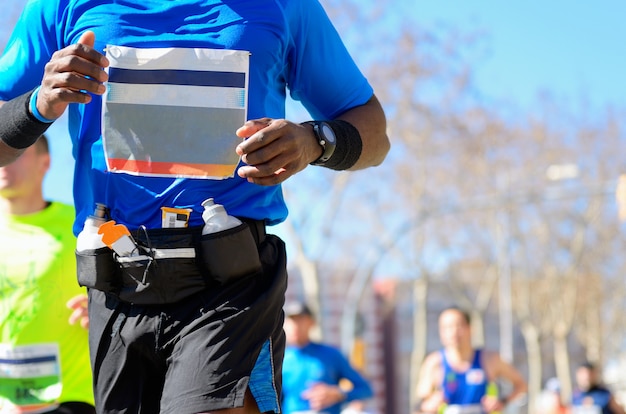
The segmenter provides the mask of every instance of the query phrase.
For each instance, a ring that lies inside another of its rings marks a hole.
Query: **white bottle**
[[[202,205],[205,209],[202,215],[205,224],[202,233],[203,235],[217,232],[238,226],[242,223],[240,220],[233,216],[228,215],[223,205],[215,204],[213,198],[209,198],[202,203]]]
[[[106,212],[107,208],[105,205],[97,203],[96,208],[93,215],[88,216],[85,222],[83,230],[79,234],[77,238],[77,244],[76,251],[94,250],[97,249],[108,246],[102,241],[102,235],[98,233],[99,227],[106,222]]]

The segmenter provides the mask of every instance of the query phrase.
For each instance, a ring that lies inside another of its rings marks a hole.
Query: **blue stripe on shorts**
[[[280,413],[279,402],[274,380],[274,365],[271,339],[268,339],[263,345],[254,367],[250,375],[249,388],[256,402],[261,413],[271,412]]]

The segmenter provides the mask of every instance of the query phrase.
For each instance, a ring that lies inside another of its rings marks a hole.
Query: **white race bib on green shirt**
[[[14,346],[0,343],[0,413],[36,413],[49,410],[57,405],[62,390],[60,368],[59,345],[54,343]]]

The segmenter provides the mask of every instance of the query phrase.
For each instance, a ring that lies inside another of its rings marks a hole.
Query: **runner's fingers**
[[[255,152],[251,154],[247,154],[242,157],[242,160],[251,166],[256,167],[259,175],[269,175],[281,168],[287,169],[295,173],[302,169],[307,165],[301,159],[298,149],[293,147],[289,148],[285,148],[274,145]]]
[[[109,77],[99,64],[101,60],[95,50],[87,51],[88,46],[82,45],[72,45],[54,54],[52,59],[46,66],[39,94],[38,103],[55,106],[55,103],[87,103],[91,101],[91,97],[86,93],[103,94],[106,89],[103,84]],[[59,116],[56,112],[65,110],[61,107],[52,112]]]
[[[109,63],[108,59],[103,54],[96,50],[91,46],[86,44],[76,43],[57,51],[52,55],[51,62],[62,60],[68,57],[76,57],[91,62],[101,68],[107,67]]]
[[[105,86],[94,81],[74,74],[59,74],[62,75],[54,79],[48,78],[43,81],[39,92],[38,101],[47,106],[54,106],[57,104],[65,103],[65,104],[74,102],[79,103],[87,103],[91,101],[91,97],[88,92],[95,94],[102,94],[107,90]]]
[[[271,171],[288,163],[305,159],[304,154],[304,148],[301,144],[296,135],[284,130],[268,130],[255,134],[240,146],[246,145],[245,151],[242,155],[242,160],[249,165],[270,164],[268,168],[275,168]],[[248,143],[249,139],[257,141]],[[302,163],[306,164],[304,160]]]
[[[81,307],[86,309],[88,301],[88,296],[85,294],[79,294],[71,298],[66,302],[66,306],[71,309],[76,309],[80,307]]]
[[[297,148],[293,148],[289,151],[278,152],[276,156],[265,162],[240,167],[238,171],[239,176],[246,179],[251,182],[261,185],[275,185],[281,183],[298,172],[304,169],[307,165],[300,156]]]
[[[282,154],[286,153],[284,146],[278,141],[274,141],[264,146],[261,146],[242,155],[242,161],[250,165],[259,165],[272,162],[276,164],[280,161],[278,160],[287,158]],[[280,165],[273,165],[277,168]],[[266,139],[264,137],[260,139]],[[268,166],[267,168],[272,168]]]
[[[274,170],[270,168],[266,168],[262,171],[256,166],[241,167],[238,171],[238,175],[243,178],[246,178],[249,182],[265,186],[277,185],[283,182],[295,174],[298,170],[289,165],[278,168]]]
[[[67,72],[63,73],[60,73],[53,77],[42,80],[42,88],[55,89],[68,89],[76,91],[81,91],[99,94],[103,93],[107,89],[104,85],[92,79],[84,77],[79,74],[71,72]]]
[[[81,327],[87,329],[89,325],[88,308],[88,299],[86,294],[80,294],[69,299],[66,303],[67,307],[73,310],[70,315],[69,320],[70,325],[73,325],[79,322]]]
[[[48,107],[55,107],[58,105],[62,105],[66,106],[70,103],[88,103],[91,101],[91,97],[88,93],[68,88],[42,89],[39,91],[38,103],[42,98]]]
[[[272,120],[271,118],[260,118],[262,119],[249,120],[241,127],[235,132],[238,137],[245,138],[249,137],[255,133],[265,128],[271,124]]]
[[[249,121],[241,128],[237,132],[238,136],[242,131],[247,132],[255,131],[237,147],[236,152],[240,155],[251,153],[269,145],[273,145],[274,142],[279,141],[282,145],[290,139],[296,136],[294,124],[283,119],[279,119],[261,118],[263,119]]]
[[[292,175],[288,173],[285,169],[280,169],[273,174],[269,176],[251,179],[250,181],[258,185],[265,186],[271,186],[280,184]]]
[[[45,67],[45,76],[50,76],[54,77],[58,74],[67,73],[72,73],[81,77],[90,78],[97,82],[101,83],[108,80],[108,76],[102,67],[84,58],[74,55],[69,55],[58,59],[54,59],[47,63]]]
[[[257,132],[256,132],[239,144],[236,149],[237,154],[242,156],[249,155],[266,147],[281,137],[277,131],[274,131],[268,128],[264,128]]]
[[[86,309],[81,307],[82,308],[78,308],[74,309],[70,315],[69,320],[69,324],[73,325],[80,320],[82,323],[82,319],[88,316],[88,313]]]
[[[89,328],[89,318],[88,316],[84,316],[80,321],[80,324],[82,328],[87,329]]]

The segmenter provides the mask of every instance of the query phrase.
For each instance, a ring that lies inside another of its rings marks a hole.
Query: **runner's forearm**
[[[23,151],[34,143],[49,127],[50,123],[42,122],[33,116],[29,108],[30,98],[32,90],[20,96],[7,102],[3,102],[0,106],[0,166],[7,165],[16,159]]]

